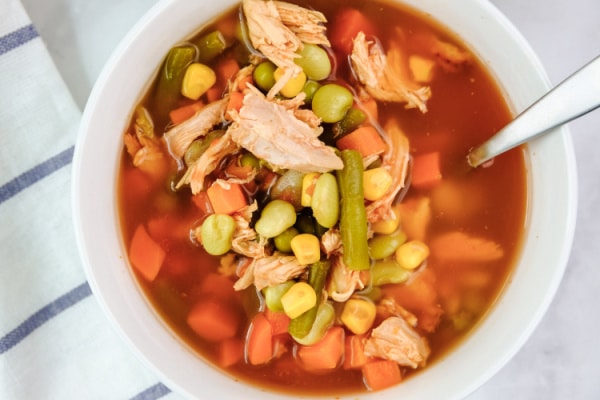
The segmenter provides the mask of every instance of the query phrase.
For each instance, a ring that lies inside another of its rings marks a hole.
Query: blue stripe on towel
[[[172,392],[168,387],[161,383],[157,383],[134,396],[129,400],[155,400],[160,398]]]
[[[33,39],[37,38],[39,35],[34,26],[30,24],[8,34],[4,36],[0,37],[0,55],[1,55],[22,45]]]
[[[66,293],[37,311],[18,326],[0,339],[0,355],[9,350],[20,342],[39,327],[51,319],[75,304],[91,295],[91,290],[87,282],[85,282]]]
[[[0,187],[0,204],[42,179],[61,168],[71,163],[74,151],[74,146],[68,148],[60,153],[41,163],[11,180]]]

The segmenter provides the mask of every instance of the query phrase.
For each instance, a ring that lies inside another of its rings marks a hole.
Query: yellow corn
[[[302,70],[299,74],[291,78],[284,86],[280,91],[282,95],[288,98],[292,98],[299,94],[303,89],[307,79],[306,75]],[[274,72],[274,77],[277,82],[284,74],[284,70],[278,67]]]
[[[216,73],[209,67],[200,63],[192,63],[186,69],[182,83],[181,92],[182,95],[193,100],[197,100],[201,96],[211,87],[216,83]]]
[[[286,315],[292,319],[296,318],[316,305],[317,297],[313,288],[307,282],[297,282],[290,287],[281,298],[281,304]]]
[[[363,171],[363,187],[365,199],[372,201],[378,200],[384,196],[391,186],[393,178],[389,172],[383,168],[379,167]]]
[[[429,249],[426,244],[418,240],[412,240],[401,245],[396,251],[395,256],[396,260],[400,265],[403,268],[411,270],[416,268],[424,262],[429,255]]]
[[[310,207],[312,202],[312,197],[314,190],[316,182],[320,174],[312,172],[313,173],[308,173],[303,176],[302,184],[301,199],[301,205],[304,207]]]
[[[400,222],[400,215],[397,209],[392,209],[391,212],[393,216],[389,219],[382,220],[372,223],[371,228],[375,233],[383,234],[388,235],[393,233],[399,228]]]
[[[305,265],[317,262],[320,258],[320,240],[314,235],[306,233],[302,234],[299,234],[293,237],[290,243],[292,251],[298,260],[299,263]]]
[[[376,307],[371,301],[355,298],[353,299],[349,299],[345,304],[340,318],[343,324],[353,333],[359,335],[366,333],[373,325],[376,315]]]

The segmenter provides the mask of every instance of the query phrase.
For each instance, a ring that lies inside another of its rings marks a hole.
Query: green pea
[[[260,162],[258,158],[251,153],[244,153],[240,159],[240,165],[243,167],[249,166],[253,168],[254,169],[259,169],[260,167]]]
[[[391,259],[389,260],[379,261],[375,262],[371,270],[371,281],[373,286],[379,286],[389,284],[403,283],[410,277],[411,273],[407,270],[402,268],[395,260]]]
[[[255,227],[256,232],[260,235],[267,238],[272,238],[282,233],[287,229],[294,225],[296,221],[296,214],[294,206],[287,201],[276,199],[267,204],[262,211],[259,220],[256,222]]]
[[[330,173],[324,173],[319,176],[315,185],[312,197],[311,204],[313,215],[318,224],[326,228],[331,228],[338,222],[339,216],[339,203],[340,205],[338,185],[336,178]]]
[[[305,43],[303,48],[299,53],[300,56],[293,61],[302,68],[308,78],[318,81],[326,78],[330,75],[332,67],[331,66],[331,62],[327,53],[323,48],[317,45]]]
[[[274,241],[275,247],[280,251],[286,253],[290,253],[292,250],[291,245],[291,241],[295,236],[299,234],[298,230],[294,227],[290,227],[280,234],[274,237]]]
[[[274,74],[276,67],[272,62],[268,61],[264,61],[256,66],[253,72],[253,77],[256,84],[261,90],[267,91],[271,89],[275,83],[275,79]]]
[[[281,298],[289,289],[295,282],[291,280],[272,286],[267,287],[263,289],[263,293],[265,301],[266,306],[272,311],[279,312],[285,311],[281,302]]]
[[[313,97],[316,92],[321,86],[322,85],[313,80],[307,80],[302,90],[302,92],[306,95],[305,99],[305,103],[309,104],[312,103]]]
[[[203,246],[207,253],[217,256],[227,253],[231,248],[232,237],[235,230],[235,221],[233,217],[225,214],[213,214],[206,218],[201,227],[201,241]]]
[[[398,232],[393,234],[387,235],[377,235],[370,239],[368,243],[371,258],[376,260],[380,260],[392,255],[396,251],[398,247],[405,242],[407,238],[405,232]]]
[[[312,102],[312,110],[323,122],[330,123],[334,123],[343,119],[346,113],[351,107],[354,101],[352,93],[346,88],[337,84],[326,84],[319,88],[314,95]]]

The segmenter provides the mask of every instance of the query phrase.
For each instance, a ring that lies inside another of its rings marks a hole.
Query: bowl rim
[[[117,332],[140,359],[144,360],[173,391],[192,397],[197,394],[195,386],[187,384],[194,377],[194,371],[180,371],[175,375],[165,369],[164,358],[183,358],[187,364],[198,361],[199,356],[191,351],[156,314],[142,294],[136,299],[124,295],[107,288],[114,283],[106,276],[99,273],[96,260],[103,250],[99,243],[116,245],[122,250],[122,246],[108,236],[117,234],[120,238],[118,215],[113,211],[113,221],[104,221],[110,228],[100,238],[89,230],[94,219],[88,216],[95,208],[108,205],[97,199],[90,205],[90,174],[84,168],[87,159],[94,151],[103,152],[103,145],[92,140],[90,134],[99,118],[108,116],[114,108],[106,107],[105,94],[120,92],[111,78],[129,57],[136,57],[135,47],[140,37],[155,27],[162,14],[188,7],[183,0],[161,0],[152,7],[133,27],[120,43],[106,63],[93,88],[83,114],[73,159],[72,180],[73,217],[78,248],[89,284],[99,304]],[[480,386],[498,371],[518,352],[537,326],[550,304],[558,288],[566,267],[574,235],[577,209],[577,181],[574,152],[568,128],[563,126],[553,134],[536,140],[528,146],[530,159],[543,157],[536,149],[559,141],[565,168],[562,179],[567,184],[558,200],[564,207],[563,223],[560,234],[563,246],[556,250],[556,269],[545,279],[543,294],[528,311],[529,320],[518,334],[505,331],[509,344],[496,351],[497,356],[492,363],[482,357],[471,368],[479,368],[467,386],[450,388],[447,392],[448,398],[463,398]],[[527,62],[527,68],[537,73],[536,92],[529,95],[532,100],[550,88],[550,82],[538,57],[522,35],[502,13],[487,0],[465,0],[464,2],[489,17],[493,17],[498,29],[505,32]],[[243,393],[255,392],[266,398],[279,398],[282,393],[265,391],[253,385],[239,382],[208,363],[209,368],[203,368],[202,373],[215,384],[213,389],[218,395],[229,396],[231,387]],[[129,268],[116,272],[119,292],[139,286]],[[445,12],[454,12],[449,4],[444,5],[435,0],[398,0],[413,7],[431,7],[434,3]],[[405,387],[415,392],[429,384],[418,377],[428,374],[424,372],[393,389]],[[522,267],[507,284],[498,303],[489,314],[494,314],[506,306],[502,298],[513,289],[512,281],[520,274],[528,274]],[[460,352],[455,349],[428,368],[447,362],[460,362]],[[102,254],[103,263],[126,263],[123,254]],[[493,329],[487,325],[488,314],[469,335],[469,341],[482,329]],[[225,10],[238,1],[226,0],[209,9]],[[392,398],[398,394],[396,390],[375,393],[376,398]],[[115,183],[104,177],[97,183],[100,188],[115,187]],[[175,42],[165,37],[155,46],[167,49]],[[170,342],[168,348],[151,349],[162,340]],[[200,23],[183,35],[179,35],[178,40],[198,30]],[[147,329],[148,318],[153,328],[164,327],[162,332]],[[143,335],[156,335],[152,341],[144,340]],[[528,166],[532,173],[540,174],[530,162]],[[371,398],[373,394],[361,393],[360,398]],[[108,209],[115,210],[116,197]],[[513,108],[522,108],[524,104],[513,104]],[[135,95],[138,100],[145,88]],[[111,290],[112,298],[107,297],[107,290]],[[464,343],[460,343],[460,349],[468,346]],[[485,56],[478,55],[486,63]],[[132,309],[140,313],[134,315]],[[117,156],[112,162],[116,165]]]

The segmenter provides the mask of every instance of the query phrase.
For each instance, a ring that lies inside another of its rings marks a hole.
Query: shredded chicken
[[[353,50],[351,56],[352,65],[359,80],[365,87],[368,93],[378,100],[394,102],[406,102],[406,108],[417,108],[424,114],[427,110],[426,102],[431,95],[430,87],[421,87],[407,78],[407,73],[403,71],[402,67],[406,62],[398,45],[393,45],[386,55],[380,45],[366,40],[364,32],[359,32],[353,41]]]
[[[228,96],[209,104],[204,107],[193,116],[185,121],[175,126],[165,133],[164,137],[170,151],[173,156],[178,159],[182,158],[188,148],[194,140],[205,135],[213,129],[213,127],[222,121],[228,102]]]
[[[299,74],[302,70],[293,60],[298,57],[298,51],[302,49],[303,42],[330,45],[325,33],[325,27],[323,23],[327,21],[322,13],[292,4],[280,1],[262,0],[243,0],[242,7],[246,18],[251,44],[267,58],[284,71],[283,75],[268,93],[268,98],[274,97],[289,80]]]
[[[232,139],[227,131],[222,137],[215,140],[188,169],[177,185],[177,189],[185,184],[189,184],[193,194],[197,194],[203,190],[206,176],[215,170],[224,158],[236,152],[240,148]]]
[[[389,219],[393,218],[392,205],[401,189],[405,186],[406,177],[408,172],[409,152],[409,143],[407,138],[395,119],[391,119],[385,128],[390,141],[387,152],[384,154],[382,166],[390,173],[393,178],[392,185],[386,194],[381,198],[367,205],[366,210],[368,221],[372,223],[384,219]]]
[[[154,125],[151,116],[145,107],[140,106],[135,109],[136,117],[133,126],[133,133],[126,133],[124,136],[124,143],[127,151],[133,161],[134,166],[138,167],[147,162],[162,159],[164,155],[162,150],[154,135]]]
[[[341,236],[339,230],[335,228],[331,228],[324,233],[321,238],[321,248],[324,253],[329,257],[333,254],[340,253],[342,245],[341,240]]]
[[[244,272],[238,281],[234,285],[234,290],[242,290],[253,284],[257,290],[261,290],[266,287],[273,286],[285,282],[302,274],[308,266],[300,264],[295,256],[286,255],[281,253],[275,252],[273,255],[254,259]]]
[[[373,330],[370,337],[366,341],[364,350],[366,355],[394,361],[403,366],[407,366],[412,368],[423,367],[430,353],[430,349],[426,340],[422,337],[401,317],[394,316],[386,319],[377,327]]]
[[[266,256],[265,247],[267,243],[266,238],[259,238],[255,230],[250,227],[250,222],[252,217],[252,213],[259,208],[255,200],[253,203],[242,210],[234,214],[233,217],[235,221],[235,228],[232,240],[232,250],[237,253],[252,258],[262,258]]]
[[[350,270],[345,264],[341,256],[337,256],[332,259],[329,277],[326,287],[327,293],[334,301],[341,302],[345,302],[353,295],[355,291],[364,289],[365,285],[361,278],[361,274],[360,271]]]
[[[257,157],[265,160],[276,167],[284,169],[292,169],[302,172],[325,172],[343,168],[343,162],[335,153],[334,149],[326,145],[317,138],[323,128],[314,128],[297,118],[293,111],[264,97],[259,91],[253,88],[245,93],[243,105],[239,113],[231,113],[234,123],[229,127],[228,132],[237,144],[253,153]]]
[[[385,319],[391,316],[395,316],[402,317],[411,327],[416,327],[418,322],[417,317],[412,313],[407,310],[398,303],[395,298],[386,296],[378,302],[377,307],[377,313]]]

